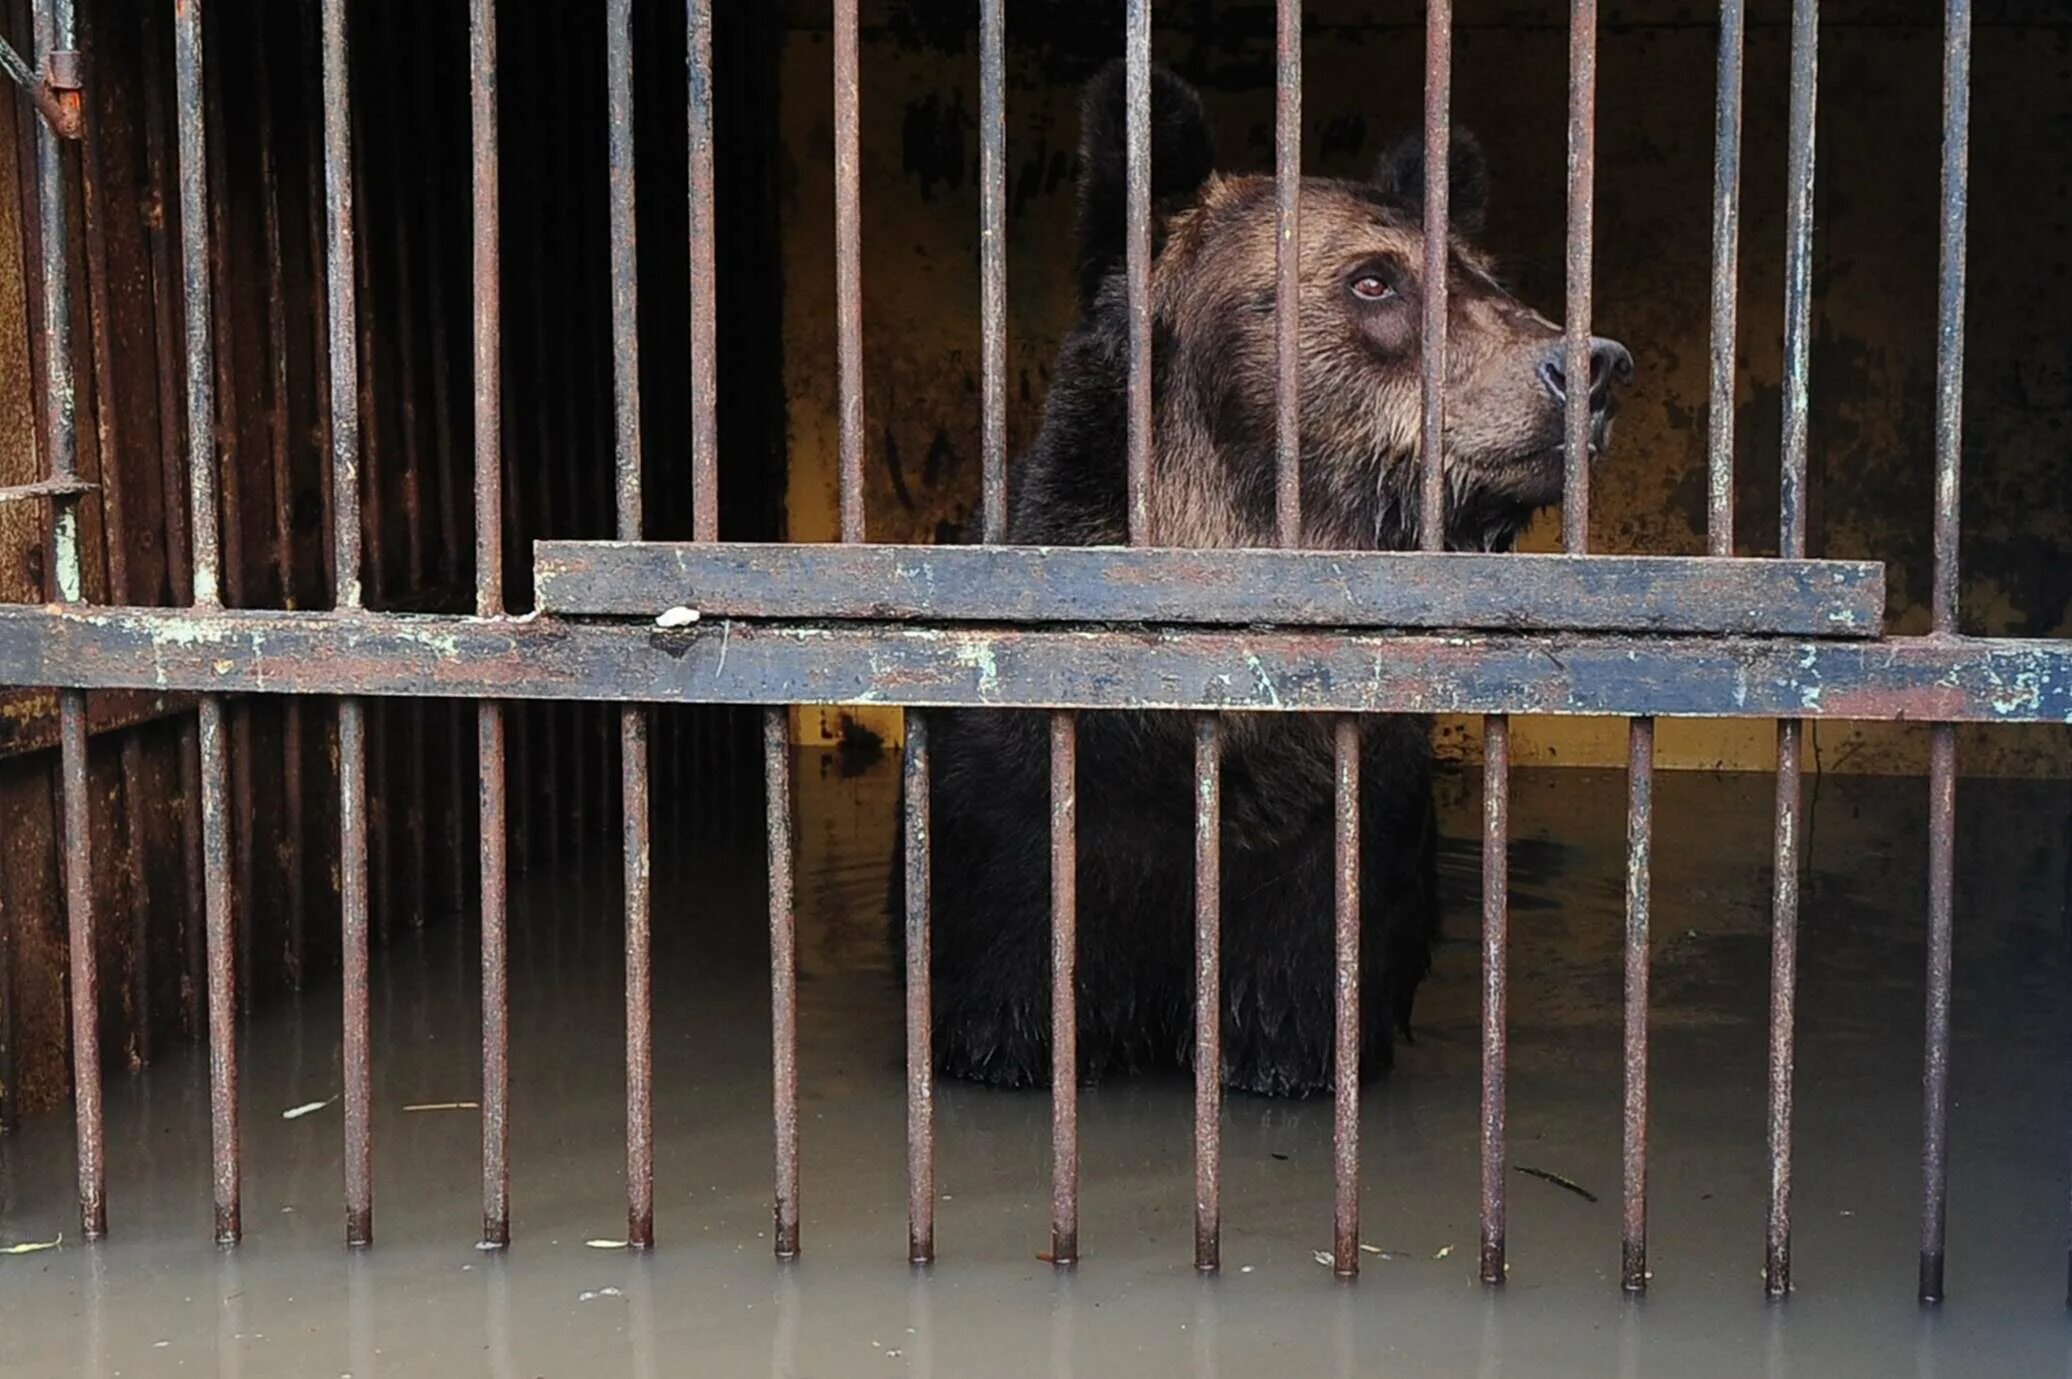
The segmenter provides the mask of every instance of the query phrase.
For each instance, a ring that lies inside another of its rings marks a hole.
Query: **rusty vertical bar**
[[[1716,112],[1715,171],[1713,201],[1709,410],[1708,415],[1708,554],[1729,557],[1734,553],[1734,450],[1739,221],[1740,215],[1743,60],[1745,29],[1744,0],[1721,0]]]
[[[209,309],[212,314],[213,420],[220,505],[221,579],[224,600],[233,608],[250,603],[242,511],[244,483],[235,363],[236,331],[225,264],[230,236],[226,203],[230,183],[224,142],[205,139],[203,169],[208,225],[205,242],[209,268]],[[255,810],[253,767],[253,705],[249,701],[225,703],[226,747],[231,770],[232,809],[231,836],[233,875],[230,892],[234,903],[253,894]],[[254,969],[254,912],[245,910],[246,922],[232,927],[238,949],[233,960],[236,989],[235,1009],[249,1008]],[[203,127],[224,128],[222,83],[201,82]],[[205,21],[196,41],[207,44]]]
[[[1006,0],[980,0],[980,56],[981,360],[982,394],[981,438],[983,539],[990,544],[1005,541],[1007,529],[1006,463],[1006,254],[1005,17]]]
[[[221,515],[218,508],[215,381],[202,15],[199,0],[175,0],[175,90],[181,262],[186,354],[187,449],[194,602],[205,609],[222,606]],[[222,701],[210,695],[201,701],[198,717],[199,778],[211,1084],[211,1131],[215,1234],[218,1244],[235,1244],[241,1236],[241,1182],[233,900],[230,875],[229,771],[227,729]]]
[[[1509,815],[1510,741],[1508,716],[1492,715],[1485,718],[1482,859],[1481,1192],[1480,1281],[1497,1286],[1505,1281],[1506,1260],[1507,1078],[1508,819]]]
[[[1811,298],[1811,270],[1818,15],[1817,0],[1793,0],[1790,63],[1784,377],[1780,502],[1780,555],[1802,559],[1806,550],[1805,509]],[[1766,1235],[1765,1288],[1770,1297],[1784,1297],[1790,1290],[1793,1089],[1800,853],[1799,822],[1804,726],[1796,720],[1779,722],[1769,1044],[1768,1148],[1770,1159],[1770,1197]]]
[[[270,72],[270,36],[262,30],[256,42],[256,79],[260,94],[257,131],[262,207],[262,231],[266,261],[266,314],[269,361],[269,455],[272,482],[273,554],[280,606],[290,610],[300,606],[295,581],[294,487],[291,454],[292,398],[289,362],[286,278],[274,120],[275,89]],[[283,707],[283,831],[288,851],[286,933],[282,957],[290,988],[300,990],[305,968],[305,914],[303,806],[303,704],[299,697],[289,696]]]
[[[1788,144],[1787,221],[1783,423],[1780,504],[1780,556],[1804,559],[1806,544],[1807,435],[1811,329],[1811,280],[1817,84],[1818,0],[1793,0],[1790,64],[1790,97]]]
[[[1359,1272],[1360,959],[1360,744],[1358,720],[1349,715],[1334,720],[1334,860],[1335,866],[1334,955],[1335,966],[1333,1152],[1334,1175],[1334,1274],[1347,1279]]]
[[[340,609],[358,609],[362,604],[363,537],[361,520],[359,378],[354,202],[345,0],[321,0],[322,154],[324,191],[326,298],[332,446],[332,514],[335,602]]]
[[[643,1251],[653,1246],[654,1218],[651,998],[651,875],[649,777],[649,717],[646,708],[626,705],[621,712],[621,777],[625,904],[626,1018],[628,1246]]]
[[[1778,724],[1770,1015],[1769,1019],[1767,1137],[1770,1171],[1770,1191],[1766,1234],[1765,1289],[1771,1297],[1784,1297],[1790,1290],[1793,1086],[1796,979],[1796,944],[1799,902],[1799,822],[1803,724],[1786,719]]]
[[[856,543],[865,539],[864,461],[864,416],[861,290],[861,146],[858,34],[858,0],[834,0],[834,69],[837,315],[839,394],[839,475],[841,538]]]
[[[61,735],[60,769],[62,805],[78,1193],[83,1234],[91,1241],[106,1234],[105,1163],[98,1016],[97,929],[93,890],[85,694],[77,690],[60,693]],[[44,433],[52,479],[61,485],[77,477],[77,406],[74,379],[69,204],[63,140],[46,119],[36,119],[36,160],[44,366]],[[57,598],[65,603],[84,601],[79,492],[62,492],[53,498],[52,567]],[[34,29],[39,62],[45,74],[57,67],[59,53],[74,54],[74,14],[71,0],[37,0]],[[80,97],[74,90],[60,99],[76,114]]]
[[[653,1245],[654,1185],[652,1092],[649,717],[645,707],[623,704],[620,714],[621,780],[625,925],[626,1141],[629,1246],[645,1250]],[[617,535],[621,541],[640,541],[643,527],[642,465],[638,333],[638,280],[635,157],[633,0],[610,0],[606,14],[611,310],[616,470]]]
[[[1936,635],[1957,635],[1961,570],[1959,562],[1966,239],[1968,224],[1968,160],[1971,16],[1970,0],[1948,0],[1945,11],[1938,330],[1932,627]],[[1923,1092],[1922,1219],[1917,1293],[1924,1304],[1944,1298],[1948,1087],[1954,907],[1957,747],[1954,726],[1938,723],[1930,728],[1929,813],[1929,879]]]
[[[322,68],[327,297],[330,344],[335,601],[340,610],[357,611],[362,605],[361,439],[363,418],[356,273],[354,167],[346,0],[322,0]],[[348,1247],[364,1247],[372,1243],[371,1078],[368,996],[368,873],[366,725],[364,703],[346,696],[338,701],[341,853],[340,858],[342,968],[345,1236]]]
[[[703,541],[719,539],[716,344],[716,242],[712,67],[712,0],[689,0],[687,19],[689,136],[691,400],[694,538]]]
[[[1222,758],[1221,719],[1210,713],[1196,718],[1194,742],[1195,788],[1194,1108],[1195,1148],[1195,1268],[1209,1273],[1220,1269],[1220,1196],[1222,1085],[1221,1026],[1221,874]]]
[[[1076,1265],[1079,1252],[1079,1184],[1077,990],[1077,719],[1073,713],[1061,711],[1050,716],[1050,780],[1051,904],[1052,1148],[1051,1261],[1058,1266]]]
[[[1570,0],[1570,66],[1567,153],[1566,310],[1564,374],[1566,438],[1563,491],[1563,532],[1565,549],[1574,555],[1586,552],[1589,538],[1589,476],[1592,393],[1591,328],[1593,291],[1596,50],[1597,0]]]
[[[1650,923],[1654,748],[1654,719],[1637,717],[1629,722],[1626,900],[1622,1176],[1622,1288],[1631,1294],[1645,1291],[1647,1284],[1647,1170],[1649,1086]]]
[[[773,1248],[778,1259],[792,1259],[800,1250],[797,1000],[794,864],[788,710],[772,706],[763,712],[763,748],[765,779],[772,1001],[774,1165]]]
[[[477,615],[489,619],[503,615],[501,260],[497,86],[497,34],[495,0],[469,0],[473,316],[472,357],[473,376],[475,601]],[[482,1012],[482,1244],[494,1248],[509,1244],[508,1095],[508,841],[505,709],[501,703],[486,700],[477,706]]]
[[[1421,548],[1431,552],[1445,549],[1444,419],[1448,345],[1450,110],[1452,43],[1452,0],[1427,0],[1425,11],[1424,165],[1425,175],[1422,338],[1422,424],[1420,450],[1419,528]]]
[[[1299,296],[1302,70],[1302,0],[1278,0],[1276,11],[1276,284],[1275,307],[1276,370],[1276,524],[1279,545],[1297,546],[1301,539],[1300,446],[1300,301]]]
[[[1950,1035],[1956,787],[1956,744],[1953,724],[1935,724],[1930,727],[1929,860],[1925,1051],[1923,1078],[1922,1207],[1917,1296],[1922,1303],[1938,1303],[1944,1300],[1948,1093]]]
[[[906,1079],[909,1263],[922,1266],[933,1262],[935,1181],[930,938],[930,780],[927,715],[911,712],[906,715],[906,737],[903,758],[905,902],[904,924],[906,1047]]]
[[[98,1023],[99,997],[92,885],[92,843],[87,773],[88,757],[85,693],[73,691],[60,695],[66,902],[74,1080],[77,1175],[82,1235],[93,1241],[106,1234],[106,1174]]]
[[[1149,488],[1151,480],[1154,417],[1150,288],[1152,257],[1150,205],[1152,143],[1151,128],[1151,45],[1150,0],[1127,0],[1125,43],[1126,122],[1126,292],[1128,305],[1127,482],[1128,533],[1131,545],[1151,542]]]

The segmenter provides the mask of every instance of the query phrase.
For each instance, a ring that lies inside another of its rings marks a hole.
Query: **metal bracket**
[[[63,500],[77,498],[98,490],[98,485],[79,478],[57,479],[53,478],[16,486],[0,487],[0,504],[12,502],[48,499]]]
[[[59,138],[76,141],[83,136],[83,115],[80,94],[83,84],[83,60],[80,51],[72,49],[54,50],[46,55],[46,71],[40,72],[32,67],[4,39],[0,39],[0,71],[26,91],[42,116]]]

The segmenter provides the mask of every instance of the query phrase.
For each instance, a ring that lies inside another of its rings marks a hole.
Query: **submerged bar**
[[[1216,715],[1201,715],[1195,725],[1195,974],[1194,1097],[1195,1141],[1195,1267],[1205,1273],[1220,1268],[1220,1195],[1222,1083],[1221,1030],[1221,721]]]
[[[1510,764],[1510,722],[1505,715],[1485,717],[1482,865],[1481,1188],[1480,1278],[1487,1285],[1503,1284],[1506,1270],[1507,1066],[1508,829]]]
[[[1817,0],[1793,0],[1792,22],[1788,162],[1784,378],[1780,502],[1780,555],[1788,559],[1804,559],[1808,407],[1818,19]],[[1771,1297],[1784,1297],[1790,1290],[1790,1260],[1794,1043],[1799,887],[1799,838],[1802,723],[1788,718],[1779,722],[1770,1030],[1768,1142],[1771,1186],[1766,1238],[1765,1287]]]
[[[1151,544],[1149,489],[1153,441],[1152,346],[1150,291],[1152,252],[1150,205],[1152,139],[1151,134],[1151,45],[1150,0],[1127,0],[1125,39],[1127,183],[1126,216],[1126,287],[1128,322],[1127,425],[1127,504],[1130,545]]]
[[[1425,176],[1422,338],[1422,412],[1419,532],[1421,547],[1428,552],[1445,549],[1445,487],[1443,456],[1448,321],[1450,118],[1452,39],[1452,0],[1427,0],[1425,11],[1424,167]]]
[[[1971,8],[1969,0],[1949,0],[1946,9],[1943,86],[1944,116],[1941,189],[1932,626],[1937,634],[1958,635],[1963,363],[1967,220]],[[1930,728],[1928,949],[1923,1093],[1922,1218],[1917,1297],[1924,1303],[1944,1298],[1948,1085],[1953,928],[1957,753],[1954,726],[1942,722]]]
[[[217,483],[218,456],[215,434],[215,355],[213,331],[204,60],[201,6],[192,1],[175,5],[175,87],[181,271],[186,354],[187,448],[194,603],[202,609],[222,607],[221,519]],[[241,1238],[241,1167],[238,1096],[233,892],[231,887],[227,727],[222,701],[210,695],[199,703],[198,724],[206,975],[211,1074],[211,1139],[215,1237],[219,1244],[234,1244]]]
[[[1713,209],[1708,425],[1708,553],[1719,558],[1734,555],[1734,448],[1739,226],[1741,185],[1742,81],[1745,24],[1744,0],[1721,0],[1716,113],[1716,143]]]
[[[982,389],[981,430],[983,539],[990,544],[1007,539],[1006,464],[1006,269],[1005,26],[1006,0],[980,0],[980,173],[981,367]]]
[[[1077,943],[1077,723],[1074,714],[1059,711],[1050,715],[1051,960],[1052,1082],[1052,1161],[1051,1262],[1061,1267],[1076,1264],[1078,1258],[1079,1210],[1078,1075],[1076,985]]]
[[[799,1171],[797,992],[791,770],[787,708],[771,705],[763,716],[772,1003],[774,1160],[773,1251],[780,1260],[796,1257],[800,1247],[798,1203]]]
[[[1564,377],[1566,437],[1562,508],[1564,548],[1574,555],[1587,551],[1589,532],[1589,478],[1592,395],[1591,329],[1593,288],[1596,50],[1597,0],[1571,0],[1567,170],[1566,302]]]
[[[622,852],[624,904],[627,1218],[629,1247],[639,1250],[652,1248],[654,1223],[651,995],[651,924],[649,770],[649,720],[647,708],[629,703],[620,709]],[[639,541],[643,533],[638,330],[638,297],[633,50],[633,0],[610,0],[606,20],[607,61],[611,316],[613,349],[616,521],[620,541]]]
[[[847,543],[865,540],[863,350],[861,310],[860,105],[858,42],[858,0],[834,0],[834,69],[837,319],[839,392],[839,475],[841,539]]]
[[[716,405],[716,243],[712,68],[712,0],[689,0],[687,21],[689,130],[691,405],[694,537],[702,542],[718,539],[718,439]]]
[[[1647,1173],[1649,1082],[1650,915],[1655,720],[1639,716],[1629,721],[1626,899],[1622,1183],[1622,1289],[1633,1294],[1647,1287]]]
[[[1360,928],[1360,744],[1358,719],[1341,715],[1333,723],[1335,779],[1334,820],[1335,902],[1334,906],[1335,1024],[1333,1122],[1334,1214],[1333,1268],[1337,1277],[1352,1277],[1359,1272],[1359,1110],[1361,933]]]
[[[472,345],[474,389],[474,498],[476,611],[479,618],[496,618],[504,612],[502,518],[501,266],[497,105],[497,38],[494,0],[470,0],[470,69],[474,319]],[[482,1012],[482,1167],[483,1245],[498,1248],[509,1244],[507,911],[508,843],[505,710],[500,702],[484,698],[477,707]]]
[[[906,1079],[909,1263],[922,1266],[933,1262],[935,1181],[930,934],[930,782],[927,715],[909,712],[905,718],[903,839],[905,875],[904,951],[905,955]]]
[[[1276,294],[1275,298],[1277,467],[1276,472],[1276,504],[1278,544],[1293,547],[1301,540],[1300,448],[1299,435],[1300,370],[1299,223],[1301,165],[1302,0],[1278,0],[1276,11]]]
[[[335,599],[341,611],[361,608],[362,529],[360,499],[361,431],[352,141],[346,0],[322,0],[322,59],[327,291],[330,349]],[[340,870],[343,981],[344,1157],[346,1244],[359,1248],[372,1243],[371,1076],[368,994],[368,926],[365,708],[360,700],[346,696],[338,701],[341,853]]]

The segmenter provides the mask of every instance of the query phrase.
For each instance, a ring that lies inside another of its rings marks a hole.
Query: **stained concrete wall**
[[[1820,51],[1810,551],[1888,561],[1892,631],[1925,630],[1929,574],[1941,31],[1935,6],[1826,5]],[[2047,7],[2013,4],[1982,9],[1977,25],[1964,502],[1964,625],[1973,633],[2072,635],[2072,489],[2067,187],[2072,128],[2072,32]],[[869,525],[876,540],[946,539],[972,513],[978,492],[977,56],[966,7],[867,6],[863,58],[863,209]],[[1635,4],[1604,10],[1599,61],[1596,324],[1633,346],[1640,378],[1593,493],[1592,546],[1604,552],[1702,552],[1716,25],[1709,5]],[[1010,437],[1018,449],[1036,426],[1052,356],[1074,312],[1069,258],[1077,84],[1121,43],[1109,6],[1063,5],[1013,17],[1008,96]],[[1455,113],[1487,146],[1495,188],[1488,242],[1520,295],[1558,317],[1562,301],[1567,6],[1463,3],[1457,10]],[[784,56],[786,344],[792,539],[826,539],[836,530],[831,48],[823,15],[795,15]],[[1737,421],[1739,550],[1776,551],[1789,30],[1783,5],[1755,4],[1748,32]],[[1396,131],[1415,126],[1423,84],[1418,6],[1312,3],[1305,46],[1304,161],[1310,173],[1359,175]],[[1156,54],[1202,86],[1228,168],[1269,171],[1272,157],[1271,5],[1161,5]],[[1664,724],[1663,764],[1766,768],[1774,733],[1759,724]],[[1621,724],[1543,720],[1519,724],[1515,746],[1522,761],[1622,762]],[[1966,767],[2027,774],[2072,769],[2072,747],[2061,730],[1967,734]],[[1920,731],[1830,724],[1817,735],[1825,762],[1872,769],[1918,769]],[[1475,753],[1476,724],[1442,724],[1448,749]],[[1550,513],[1526,544],[1554,550],[1559,522]]]

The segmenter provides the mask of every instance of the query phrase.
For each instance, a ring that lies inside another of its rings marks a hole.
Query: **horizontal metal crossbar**
[[[1883,629],[1885,568],[1878,562],[1630,556],[1507,555],[1338,551],[542,541],[534,547],[539,607],[558,615],[651,616],[682,606],[708,616],[1006,623],[1134,623],[1873,637]]]
[[[937,627],[705,619],[681,628],[523,618],[50,606],[0,608],[0,684],[200,691],[697,703],[1297,710],[2072,723],[2072,642],[1932,636],[1867,641],[1527,634],[1416,636],[1324,630]]]

